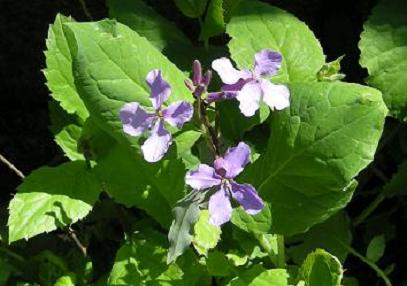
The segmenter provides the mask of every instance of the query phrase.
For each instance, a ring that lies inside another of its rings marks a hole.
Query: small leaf
[[[232,216],[231,222],[242,230],[256,234],[269,233],[272,222],[271,213],[269,205],[267,202],[261,212],[255,215],[250,215],[246,213],[242,207],[234,209]]]
[[[334,81],[341,80],[345,78],[345,74],[340,73],[341,66],[340,63],[344,56],[340,56],[335,60],[327,63],[323,65],[320,71],[318,72],[317,77],[319,81]]]
[[[267,270],[263,272],[254,279],[253,280],[248,286],[267,286],[271,285],[276,286],[288,286],[288,279],[289,275],[285,269],[270,269],[272,270]]]
[[[186,16],[192,18],[197,18],[201,16],[205,11],[207,3],[207,0],[174,0],[179,10]]]
[[[299,271],[297,280],[304,280],[307,286],[340,286],[342,280],[343,274],[343,270],[341,265],[339,261],[336,257],[321,249],[317,249],[317,250],[309,254],[303,263]]]
[[[244,254],[236,252],[230,252],[226,254],[226,256],[228,259],[228,260],[232,262],[234,266],[241,266],[247,263],[248,259],[248,256]]]
[[[206,210],[201,210],[199,218],[197,222],[194,226],[194,233],[192,242],[195,248],[199,254],[207,256],[209,250],[215,248],[218,243],[220,239],[221,232],[221,228],[219,226],[215,226],[209,223],[209,212]]]
[[[385,249],[385,239],[384,235],[378,235],[373,238],[370,242],[367,249],[366,253],[366,257],[374,263],[375,263],[383,256]]]
[[[44,232],[50,232],[60,227],[64,227],[73,223],[85,217],[91,210],[93,205],[98,198],[100,190],[100,186],[90,169],[87,169],[84,161],[76,161],[63,164],[57,167],[52,168],[48,167],[43,167],[32,172],[18,188],[18,191],[11,201],[9,207],[10,215],[8,220],[9,230],[9,241],[12,242],[23,238],[27,239]]]
[[[210,0],[209,6],[203,26],[200,33],[199,40],[206,40],[212,37],[222,33],[225,29],[224,15],[223,4],[223,0]]]
[[[168,236],[169,241],[170,245],[167,258],[167,262],[168,264],[175,261],[177,257],[183,254],[187,249],[190,245],[192,241],[192,233],[194,224],[198,221],[200,211],[199,206],[205,196],[205,192],[196,191],[192,191],[184,198],[179,201],[173,209],[174,219],[171,225]]]

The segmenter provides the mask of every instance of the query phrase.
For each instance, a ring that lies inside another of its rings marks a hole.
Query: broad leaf
[[[234,209],[232,217],[231,222],[242,230],[256,234],[268,233],[270,231],[272,220],[270,208],[268,204],[265,205],[261,212],[255,215],[250,215],[246,213],[242,207]]]
[[[369,75],[367,80],[368,84],[377,88],[383,92],[383,96],[392,116],[396,117],[403,121],[407,121],[407,19],[405,16],[407,13],[407,2],[402,0],[395,0],[391,1],[382,1],[374,8],[371,16],[368,21],[364,24],[364,28],[359,45],[361,52],[360,64],[368,69]]]
[[[76,113],[83,121],[89,115],[84,104],[80,98],[76,90],[72,73],[72,60],[70,51],[65,33],[63,29],[63,23],[68,23],[73,22],[72,18],[57,14],[54,24],[51,24],[48,33],[48,37],[46,41],[47,51],[45,51],[46,61],[46,68],[44,71],[47,81],[47,85],[51,92],[54,99],[58,101],[65,110],[69,113]]]
[[[120,108],[127,102],[137,101],[144,106],[152,106],[149,97],[150,91],[145,81],[146,74],[154,69],[161,68],[164,78],[171,84],[172,92],[167,104],[179,100],[193,101],[192,93],[184,85],[185,76],[174,65],[143,37],[126,26],[111,20],[105,20],[100,22],[84,23],[73,23],[65,24],[64,28],[70,35],[69,42],[74,61],[74,67],[75,83],[91,115],[100,128],[120,141],[135,142],[123,134],[121,122],[118,115]]]
[[[202,40],[206,40],[223,32],[225,28],[224,15],[223,17],[224,12],[223,7],[223,0],[210,0],[205,20],[203,25],[201,31],[199,38]]]
[[[266,271],[263,266],[259,264],[255,264],[254,266],[249,269],[244,271],[240,271],[238,272],[238,276],[232,279],[227,285],[228,286],[244,286],[251,285],[250,283],[258,276],[262,273]]]
[[[168,238],[170,246],[167,259],[167,263],[174,262],[178,256],[182,255],[187,249],[190,245],[192,241],[192,236],[193,228],[194,224],[198,221],[200,212],[199,205],[203,200],[206,195],[202,192],[196,191],[192,191],[184,198],[179,201],[173,209],[174,219],[172,223],[168,234]]]
[[[200,162],[199,158],[192,153],[192,149],[195,143],[197,142],[201,135],[201,133],[197,131],[191,130],[186,130],[181,133],[177,134],[174,139],[176,143],[177,149],[177,157],[182,160],[185,165],[186,169],[193,169],[198,166]]]
[[[208,273],[212,276],[219,277],[225,277],[230,275],[231,273],[232,268],[229,264],[227,258],[223,252],[218,251],[214,250],[216,251],[209,252],[208,256],[206,260],[206,264]]]
[[[201,16],[205,11],[207,3],[208,0],[174,0],[178,8],[185,16],[193,18],[197,18]]]
[[[209,214],[208,210],[202,210],[198,220],[194,226],[194,233],[192,242],[197,252],[201,255],[207,256],[209,250],[215,248],[218,243],[220,239],[221,233],[221,229],[219,226],[215,226],[209,223]]]
[[[144,229],[143,233],[139,234],[134,234],[127,238],[126,242],[118,251],[113,268],[110,274],[107,285],[111,286],[116,285],[174,285],[179,286],[183,285],[187,286],[192,285],[209,285],[209,279],[203,271],[202,267],[198,264],[196,258],[191,252],[179,259],[177,263],[166,265],[166,238],[161,234],[155,231]]]
[[[367,249],[366,253],[366,257],[374,263],[375,263],[383,256],[385,249],[385,239],[384,235],[378,235],[380,236],[375,236],[370,242]]]
[[[298,274],[298,280],[304,280],[307,286],[340,286],[342,280],[343,274],[343,270],[341,265],[338,259],[334,256],[323,250],[319,249],[314,252],[309,254],[304,262],[301,267]]]
[[[109,16],[128,26],[147,39],[158,49],[180,67],[190,67],[193,58],[185,55],[193,54],[194,50],[192,44],[188,38],[179,30],[175,24],[169,21],[157,13],[150,7],[141,0],[108,0],[107,4],[109,8]]]
[[[30,174],[18,188],[18,192],[11,201],[9,207],[10,214],[8,222],[9,228],[9,241],[12,242],[23,238],[27,239],[41,233],[53,231],[59,227],[65,227],[83,218],[89,213],[98,197],[101,186],[83,161],[68,162],[55,168],[43,167]]]
[[[270,285],[277,286],[288,286],[288,279],[289,275],[285,269],[270,269],[272,270],[267,270],[263,272],[254,279],[253,280],[250,284],[247,285],[251,286],[266,286]]]
[[[313,226],[310,230],[305,233],[297,235],[289,239],[288,243],[294,244],[286,250],[296,264],[300,265],[304,260],[308,254],[318,248],[323,249],[327,251],[339,259],[343,263],[347,256],[348,252],[339,241],[350,246],[352,238],[350,230],[350,224],[349,219],[344,212],[339,212],[324,222],[320,224]]]
[[[355,185],[353,178],[372,161],[383,127],[384,119],[387,112],[379,91],[359,85],[338,82],[334,83],[290,84],[291,102],[290,108],[280,112],[273,112],[271,123],[271,135],[267,149],[258,160],[246,168],[243,181],[253,183],[262,198],[270,203],[273,217],[272,229],[277,233],[289,235],[305,231],[313,225],[323,221],[347,204],[351,198]]]
[[[280,9],[258,1],[242,1],[235,15],[227,26],[227,32],[232,38],[228,46],[232,57],[239,67],[244,68],[252,68],[254,63],[254,55],[261,50],[267,48],[280,52],[283,56],[282,68],[279,74],[275,79],[280,82],[286,82],[316,80],[316,75],[325,62],[325,58],[320,44],[308,27],[294,16]]]

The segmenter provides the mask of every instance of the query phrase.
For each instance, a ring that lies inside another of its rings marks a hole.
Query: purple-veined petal
[[[167,108],[162,111],[163,116],[164,120],[172,126],[177,127],[178,129],[182,128],[183,124],[186,122],[191,120],[193,113],[193,106],[189,103],[185,101],[178,101],[173,103]]]
[[[134,136],[138,136],[142,134],[147,128],[149,128],[155,116],[156,115],[146,112],[136,101],[131,103],[126,103],[121,109],[119,113],[120,118],[123,126],[123,131],[128,134]]]
[[[236,199],[245,210],[248,214],[253,215],[257,214],[263,209],[264,205],[263,200],[259,196],[253,186],[249,184],[240,184],[233,182],[231,185],[231,192],[234,199]]]
[[[262,91],[261,86],[259,81],[250,81],[250,82],[244,85],[242,89],[238,92],[236,98],[239,102],[239,107],[242,114],[248,117],[253,116],[260,106],[260,102],[262,97]]]
[[[262,80],[261,85],[263,93],[263,101],[272,109],[282,110],[282,109],[286,108],[290,105],[289,96],[290,98],[290,93],[288,88],[284,85],[274,84],[267,80]]]
[[[282,57],[280,53],[272,51],[273,50],[264,49],[259,52],[255,54],[255,66],[254,70],[256,75],[261,76],[275,75],[281,67]]]
[[[154,108],[157,110],[161,107],[164,101],[169,97],[171,93],[171,89],[169,83],[162,78],[162,75],[160,69],[156,69],[151,71],[147,74],[146,81],[149,86],[151,90],[150,99]]]
[[[249,146],[243,142],[241,142],[235,147],[229,148],[224,156],[215,160],[214,165],[217,173],[227,178],[233,178],[242,172],[244,168],[250,160],[250,155],[251,151]]]
[[[162,159],[162,158],[168,150],[171,143],[171,135],[164,127],[162,120],[158,120],[151,131],[151,135],[144,143],[141,148],[143,153],[144,159],[149,162],[156,162]]]
[[[232,207],[230,202],[230,198],[227,190],[222,187],[210,197],[208,206],[209,216],[209,222],[213,225],[219,226],[229,221],[231,217],[232,213]]]
[[[254,80],[250,78],[248,79],[239,79],[236,83],[228,85],[228,84],[223,85],[221,89],[225,94],[225,98],[227,99],[231,99],[236,97],[238,92],[242,89],[245,84],[251,81],[253,81]]]
[[[221,181],[221,177],[216,174],[215,169],[205,164],[200,164],[197,170],[188,171],[186,174],[185,179],[185,183],[194,189],[199,190],[205,189],[218,185],[220,185]]]
[[[223,83],[228,84],[233,84],[239,81],[239,79],[246,79],[251,77],[251,73],[247,71],[241,71],[234,68],[230,60],[224,57],[223,58],[217,59],[212,62],[212,68],[217,72]]]

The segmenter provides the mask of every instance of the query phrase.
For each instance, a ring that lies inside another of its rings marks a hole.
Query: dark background
[[[48,108],[49,92],[45,84],[45,79],[41,71],[45,66],[45,58],[43,53],[49,24],[53,22],[56,14],[72,15],[78,21],[88,20],[78,0],[0,0],[0,152],[26,175],[42,165],[56,165],[65,160],[59,148],[54,142],[49,127]],[[357,45],[364,23],[377,0],[336,1],[318,0],[271,0],[266,2],[278,6],[292,13],[307,23],[320,41],[329,61],[346,54],[342,70],[347,76],[346,81],[362,83],[367,74],[358,64],[359,52]],[[181,15],[170,0],[150,0],[149,2],[161,14],[176,23],[192,40],[197,39],[199,28],[197,22]],[[395,285],[401,285],[405,278],[403,257],[406,252],[405,246],[400,248],[406,240],[403,234],[405,220],[396,222],[399,238],[387,246],[385,260],[396,262],[398,266],[391,277]],[[0,223],[7,219],[7,205],[21,179],[0,162]],[[357,277],[362,285],[376,285],[378,279],[373,271],[368,268],[357,259],[350,257],[345,266],[347,275]],[[94,20],[105,18],[108,14],[103,0],[86,0],[87,7]],[[348,208],[348,213],[356,215],[366,206],[366,202],[355,199]],[[357,232],[354,236],[354,246],[358,247]],[[385,204],[382,208],[391,207],[392,201]]]

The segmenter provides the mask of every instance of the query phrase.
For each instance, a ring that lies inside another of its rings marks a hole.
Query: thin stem
[[[370,216],[376,209],[386,197],[385,196],[383,192],[376,197],[374,201],[369,204],[362,212],[360,215],[355,218],[353,222],[353,226],[355,227],[359,225],[364,222],[366,218]]]
[[[19,261],[19,262],[23,262],[25,261],[24,257],[23,257],[16,253],[6,248],[7,247],[0,246],[0,251]]]
[[[80,3],[83,11],[87,18],[91,21],[93,21],[93,17],[92,16],[87,8],[87,6],[85,0],[79,0]]]
[[[70,227],[68,229],[68,234],[72,241],[74,242],[85,257],[87,256],[87,251],[86,247],[82,244],[76,235],[75,231]]]
[[[198,95],[194,95],[197,99],[198,105],[198,113],[199,119],[203,126],[204,126],[205,132],[208,136],[205,137],[208,139],[208,144],[210,148],[213,153],[214,157],[220,156],[220,152],[218,142],[217,133],[210,123],[209,119],[206,112],[207,105],[201,98],[201,94]]]
[[[9,161],[3,156],[0,153],[0,161],[2,162],[18,176],[22,179],[26,178],[25,177],[23,173],[18,169]]]
[[[391,282],[385,273],[374,263],[369,260],[359,253],[354,249],[350,246],[346,244],[339,240],[337,240],[347,251],[353,255],[358,258],[376,272],[379,277],[381,277],[384,282],[386,286],[392,286],[392,284]]]
[[[286,267],[285,254],[285,249],[284,236],[282,235],[277,235],[277,247],[278,251],[277,256],[277,267],[281,268],[285,268]]]

